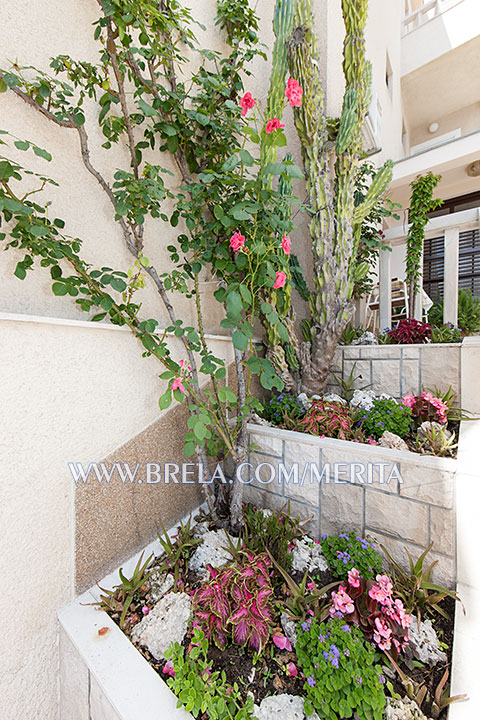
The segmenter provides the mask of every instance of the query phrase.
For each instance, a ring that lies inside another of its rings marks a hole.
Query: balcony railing
[[[413,9],[414,5],[414,0],[407,0],[407,4],[406,14],[403,21],[403,35],[413,31],[456,5],[459,4],[465,0],[426,0],[421,7]]]

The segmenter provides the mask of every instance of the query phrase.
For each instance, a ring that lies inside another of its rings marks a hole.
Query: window
[[[393,98],[393,72],[388,52],[387,50],[386,55],[386,69],[385,82],[391,98]]]

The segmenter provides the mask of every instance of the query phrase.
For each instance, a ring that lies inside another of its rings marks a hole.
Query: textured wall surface
[[[280,508],[290,502],[291,512],[308,521],[307,528],[314,537],[354,530],[363,536],[370,535],[385,546],[397,562],[407,568],[409,562],[404,547],[416,558],[434,541],[434,548],[429,557],[439,561],[434,571],[435,580],[454,588],[456,580],[456,524],[455,495],[457,464],[455,460],[438,458],[325,438],[320,438],[272,428],[250,426],[250,469],[244,471],[244,479],[254,478],[246,487],[246,497],[259,506]],[[279,471],[282,463],[288,475],[298,463],[297,483],[293,474],[288,478]],[[312,471],[312,464],[320,469],[321,483]]]
[[[460,378],[461,372],[461,344],[424,344],[416,345],[338,346],[336,353],[333,372],[347,380],[351,373],[359,378],[354,385],[360,388],[365,386],[378,394],[387,393],[398,399],[409,392],[420,394],[423,389],[432,389],[437,386],[441,391],[446,391],[451,386],[455,392],[460,406],[469,409],[469,398],[462,398]],[[333,390],[338,389],[335,379],[332,375],[328,386]]]

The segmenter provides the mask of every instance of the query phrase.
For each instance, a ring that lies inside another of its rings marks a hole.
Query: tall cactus
[[[342,11],[346,30],[343,67],[346,85],[342,112],[337,128],[336,142],[329,142],[332,124],[328,121],[325,108],[325,94],[320,73],[320,62],[315,34],[312,0],[294,0],[294,26],[288,44],[288,59],[291,75],[304,87],[302,106],[295,109],[295,124],[301,144],[306,176],[311,218],[310,228],[314,263],[314,289],[310,302],[312,318],[310,337],[311,343],[304,344],[301,349],[300,388],[308,392],[318,392],[324,388],[339,338],[352,312],[352,270],[355,266],[361,224],[371,207],[385,189],[392,176],[391,162],[380,170],[364,203],[356,210],[354,200],[357,173],[362,156],[362,130],[364,119],[371,101],[371,65],[366,61],[365,42],[365,27],[369,0],[342,0]]]

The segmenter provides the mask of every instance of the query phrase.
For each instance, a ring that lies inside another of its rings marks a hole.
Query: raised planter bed
[[[434,539],[435,543],[431,558],[439,561],[435,570],[435,580],[450,588],[456,585],[456,527],[455,490],[458,461],[329,438],[319,438],[307,434],[249,424],[250,451],[249,466],[244,472],[246,498],[257,505],[270,508],[290,502],[292,513],[310,519],[307,529],[316,537],[355,529],[360,535],[370,534],[386,547],[397,561],[405,566],[408,560],[404,550],[405,546],[417,557]]]

